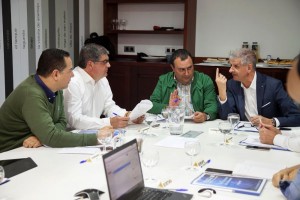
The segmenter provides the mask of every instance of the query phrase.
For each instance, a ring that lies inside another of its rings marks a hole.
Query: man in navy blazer
[[[249,49],[241,49],[234,52],[230,55],[229,61],[231,65],[229,72],[232,74],[233,78],[227,82],[226,77],[219,72],[219,69],[216,70],[216,81],[219,93],[219,115],[221,119],[227,119],[227,115],[230,113],[237,113],[240,115],[240,119],[244,121],[251,121],[253,124],[258,126],[260,122],[272,125],[276,127],[281,126],[300,126],[300,112],[299,110],[283,88],[281,81],[262,74],[256,71],[256,57],[255,52]]]

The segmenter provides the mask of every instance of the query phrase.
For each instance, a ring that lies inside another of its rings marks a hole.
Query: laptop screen
[[[133,140],[104,155],[103,156],[104,167],[105,169],[108,188],[111,200],[116,200],[124,195],[144,187],[144,183],[138,150],[136,140]]]

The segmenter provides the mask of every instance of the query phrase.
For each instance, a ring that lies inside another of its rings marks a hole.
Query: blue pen
[[[205,166],[205,165],[210,163],[212,161],[210,159],[206,161],[201,167],[201,168]]]
[[[183,188],[180,188],[176,189],[166,189],[172,191],[176,191],[181,192],[188,191],[188,189]]]
[[[119,116],[117,113],[113,112],[113,113],[115,116]]]
[[[88,161],[86,160],[82,160],[81,162],[80,160],[80,164],[82,164]]]

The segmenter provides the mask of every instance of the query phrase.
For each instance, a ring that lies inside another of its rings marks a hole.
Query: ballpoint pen
[[[91,162],[100,156],[100,154],[98,153],[95,154],[90,157],[90,158],[80,161],[80,164],[82,164],[86,162]]]
[[[188,191],[188,189],[182,188],[173,188],[175,189],[171,188],[172,189],[166,188],[166,190],[175,191],[179,192]]]
[[[117,113],[113,112],[114,115],[119,117],[119,115]]]
[[[205,166],[205,165],[210,163],[212,161],[210,159],[208,160],[204,163],[201,165],[201,168]]]

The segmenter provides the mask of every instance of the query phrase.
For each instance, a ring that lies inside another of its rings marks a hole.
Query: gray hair
[[[243,48],[232,52],[229,57],[229,59],[241,59],[241,64],[244,65],[248,64],[252,64],[254,69],[256,69],[256,65],[257,59],[255,52],[247,48]]]
[[[92,61],[94,62],[99,61],[99,56],[106,55],[110,54],[109,53],[109,52],[105,47],[92,43],[91,43],[82,47],[81,51],[80,52],[78,66],[84,69],[86,66],[88,61]]]

